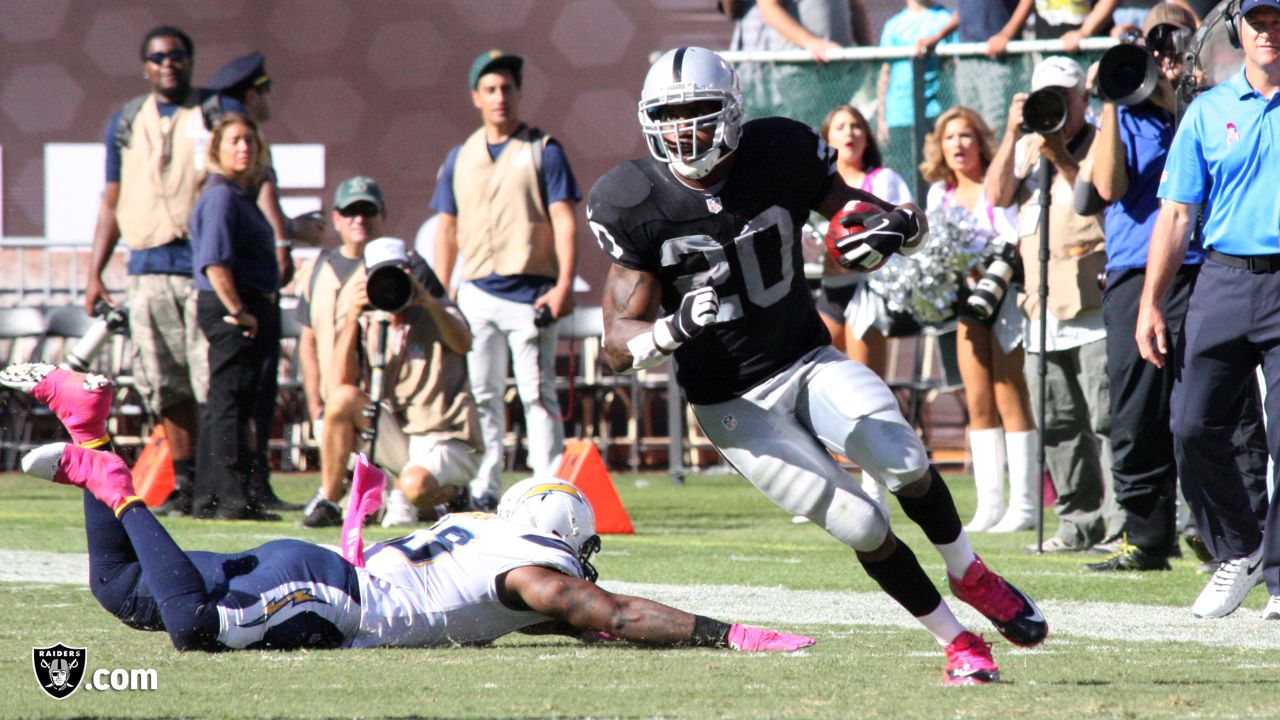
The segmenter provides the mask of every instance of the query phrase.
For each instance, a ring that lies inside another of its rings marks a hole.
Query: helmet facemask
[[[693,91],[654,99],[640,104],[639,113],[641,126],[650,152],[656,159],[669,164],[682,176],[691,179],[701,179],[737,147],[741,124],[741,108],[717,92],[703,92]],[[662,120],[663,110],[671,106],[709,101],[716,101],[720,106],[711,112],[688,118],[680,117]],[[710,143],[698,136],[709,127],[714,127]]]

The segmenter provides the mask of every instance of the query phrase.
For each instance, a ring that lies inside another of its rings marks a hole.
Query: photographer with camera
[[[1073,207],[1073,184],[1097,131],[1086,120],[1085,72],[1075,60],[1057,55],[1039,62],[1032,75],[1032,93],[1015,95],[1010,107],[1006,132],[986,177],[987,199],[995,207],[1017,204],[1019,248],[1026,276],[1025,289],[1016,297],[1026,319],[1021,325],[996,325],[997,336],[1005,348],[1024,342],[1029,355],[1043,354],[1046,369],[1043,416],[1046,426],[1041,428],[1047,463],[1057,495],[1054,508],[1060,519],[1057,533],[1042,545],[1045,552],[1083,551],[1109,535],[1122,521],[1117,509],[1103,506],[1109,408],[1105,369],[1105,331],[1101,309],[1101,292],[1096,279],[1104,264],[1102,214],[1079,215]],[[1045,348],[1040,346],[1041,326],[1040,284],[1041,194],[1048,191],[1048,309],[1044,326]],[[1032,400],[1039,404],[1041,395],[1037,362],[1027,362],[1025,372]]]
[[[311,527],[342,524],[336,503],[341,497],[346,461],[362,437],[372,439],[371,452],[376,461],[399,476],[382,523],[386,526],[417,524],[417,509],[428,509],[464,496],[466,486],[476,475],[483,450],[477,408],[469,387],[466,357],[472,342],[471,330],[429,267],[418,255],[409,253],[401,239],[382,237],[368,242],[364,247],[365,273],[352,281],[349,307],[341,321],[332,351],[332,383],[324,404],[323,441],[324,487],[304,521]]]
[[[1151,238],[1135,333],[1140,355],[1158,367],[1176,367],[1171,400],[1173,444],[1184,493],[1206,544],[1219,566],[1191,608],[1194,617],[1219,618],[1234,612],[1264,575],[1271,597],[1262,617],[1280,620],[1280,534],[1275,502],[1270,506],[1265,533],[1259,528],[1237,465],[1233,438],[1249,389],[1248,380],[1261,364],[1267,385],[1268,445],[1273,459],[1280,449],[1280,273],[1280,210],[1275,189],[1280,179],[1280,152],[1276,140],[1280,122],[1280,0],[1246,0],[1228,7],[1226,30],[1231,44],[1243,51],[1243,68],[1190,102],[1175,134],[1156,195],[1162,200]],[[1175,325],[1163,312],[1167,294],[1176,281],[1197,225],[1201,225],[1206,257],[1188,301],[1183,334],[1176,346],[1171,344],[1167,331]],[[1176,347],[1178,352],[1170,364],[1169,351]]]

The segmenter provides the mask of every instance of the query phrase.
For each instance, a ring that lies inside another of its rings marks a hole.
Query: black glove
[[[719,299],[714,289],[710,287],[701,287],[691,291],[684,296],[677,312],[659,321],[666,324],[672,341],[676,346],[680,345],[697,336],[709,325],[715,322],[719,307]]]
[[[918,217],[913,210],[901,207],[885,212],[851,213],[840,219],[840,224],[846,227],[862,226],[862,230],[850,234],[836,240],[835,247],[841,254],[840,263],[846,267],[867,272],[874,271],[883,265],[894,252],[911,255],[922,246],[924,237]]]

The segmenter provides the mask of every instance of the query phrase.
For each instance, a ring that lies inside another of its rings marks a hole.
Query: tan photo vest
[[[133,121],[129,143],[121,148],[120,192],[115,213],[124,244],[135,250],[158,247],[179,238],[189,237],[189,222],[198,194],[210,133],[205,124],[197,93],[194,89],[187,100],[170,118],[160,118],[154,96],[147,97]]]
[[[533,144],[547,142],[549,137],[531,137],[532,129],[523,127],[511,137],[496,160],[490,158],[483,129],[477,130],[462,145],[455,160],[453,188],[458,210],[457,236],[464,280],[475,280],[495,273],[499,275],[531,275],[555,279],[558,274],[554,237],[539,183]]]
[[[1097,278],[1106,265],[1104,219],[1102,212],[1084,217],[1074,211],[1074,189],[1056,169],[1051,183],[1049,221],[1048,310],[1060,321],[1072,320],[1086,310],[1101,307],[1101,290]],[[1019,251],[1024,266],[1025,284],[1017,299],[1028,318],[1038,319],[1040,311],[1039,293],[1040,277],[1039,195],[1030,190],[1026,181],[1036,173],[1043,141],[1039,135],[1028,135],[1021,142],[1027,143],[1024,164],[1015,170],[1022,179],[1015,196],[1018,212]],[[1092,141],[1089,137],[1077,150],[1077,160],[1083,159]],[[1094,133],[1093,127],[1087,127],[1085,132]]]
[[[314,276],[300,279],[300,287],[304,288],[309,305],[309,323],[315,335],[320,377],[319,393],[322,400],[327,399],[334,377],[334,364],[333,351],[338,332],[345,320],[354,296],[354,286],[365,278],[365,269],[362,261],[344,282],[340,281],[332,266],[326,261],[330,254],[324,253],[311,269]],[[341,252],[336,248],[329,252]]]

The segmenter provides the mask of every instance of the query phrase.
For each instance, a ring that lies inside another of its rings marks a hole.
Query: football
[[[829,255],[835,262],[842,264],[842,252],[835,247],[837,241],[851,234],[860,232],[865,229],[860,223],[847,228],[840,223],[843,218],[856,213],[881,212],[882,208],[868,202],[855,202],[838,211],[830,220],[825,239],[826,248]]]

